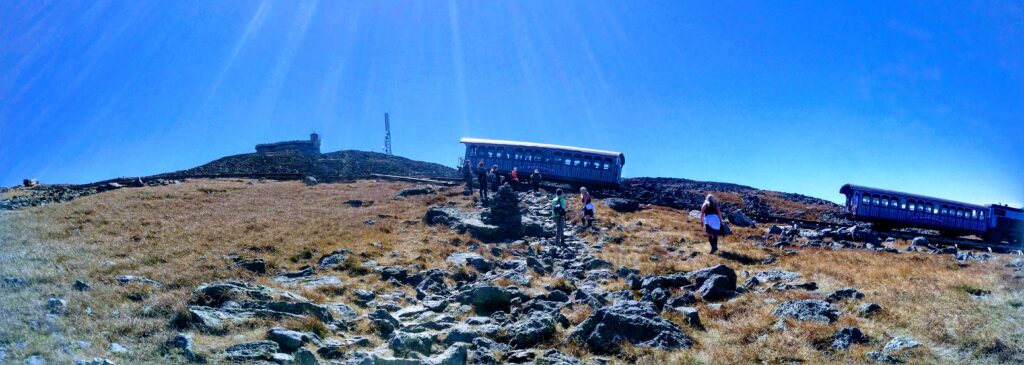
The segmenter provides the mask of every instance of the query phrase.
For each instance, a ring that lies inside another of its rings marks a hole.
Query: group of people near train
[[[500,175],[496,165],[486,168],[482,160],[477,163],[476,170],[472,168],[471,162],[467,160],[462,168],[468,192],[473,195],[473,181],[475,176],[479,186],[480,198],[485,201],[488,199],[488,190],[495,191],[503,184],[522,184],[519,178],[517,168],[513,168],[508,178]],[[722,235],[724,226],[720,209],[712,194],[708,194],[700,209],[700,218],[709,241],[711,248],[710,253],[717,252],[718,237]],[[563,190],[558,188],[550,204],[551,216],[556,226],[556,239],[558,244],[562,244],[564,239],[564,230],[568,207]],[[595,209],[593,198],[585,187],[580,187],[581,219],[584,227],[592,227],[595,219]],[[529,177],[529,183],[534,193],[539,192],[542,176],[536,168]]]

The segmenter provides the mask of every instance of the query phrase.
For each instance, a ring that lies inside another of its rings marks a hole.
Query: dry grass
[[[9,356],[20,358],[39,353],[61,364],[76,358],[109,357],[121,363],[178,363],[181,358],[157,356],[177,331],[169,323],[183,309],[192,290],[200,284],[226,279],[241,279],[271,286],[270,275],[260,276],[234,267],[225,256],[231,254],[266,260],[270,273],[316,263],[320,256],[342,248],[354,251],[353,260],[375,260],[384,265],[432,264],[442,261],[455,248],[443,241],[471,241],[470,237],[458,237],[446,230],[417,223],[435,196],[395,198],[397,191],[412,185],[363,181],[346,184],[323,184],[311,188],[297,182],[261,182],[238,180],[200,180],[172,186],[118,190],[52,206],[0,213],[0,276],[16,276],[32,281],[32,287],[0,293],[0,313],[10,313],[0,319],[0,343],[19,343],[24,346],[10,346]],[[317,302],[351,301],[343,293],[360,288],[379,290],[392,287],[379,281],[377,275],[362,275],[357,271],[336,271],[328,274],[341,277],[345,287],[329,287],[301,293]],[[54,321],[60,336],[51,336],[45,322],[45,301],[50,295],[68,300],[69,314]],[[118,285],[113,277],[120,274],[144,275],[167,284],[163,289]],[[105,350],[111,341],[131,347],[132,355],[111,357]],[[196,341],[201,349],[225,345],[222,337],[201,335]],[[59,350],[63,344],[81,340],[93,342],[91,348],[74,350],[72,356]],[[69,287],[78,277],[94,285],[90,292],[75,292]],[[374,206],[354,209],[342,203],[350,199],[374,200]],[[441,193],[442,200],[468,205],[470,200],[454,193]],[[242,338],[263,336],[254,323],[251,335],[239,334]],[[322,331],[307,324],[295,324],[303,329]],[[372,218],[373,226],[362,223]]]
[[[60,364],[75,358],[109,357],[119,363],[179,363],[183,360],[165,345],[177,331],[170,323],[182,311],[193,288],[203,283],[237,278],[271,286],[270,275],[256,275],[233,267],[226,254],[265,259],[271,273],[315,263],[320,256],[342,248],[353,251],[353,261],[374,260],[383,265],[420,264],[427,268],[445,266],[444,258],[453,251],[464,250],[474,239],[417,222],[430,204],[470,205],[470,198],[453,193],[395,199],[397,191],[411,185],[365,181],[308,187],[296,182],[253,182],[242,180],[202,180],[171,186],[119,190],[82,198],[65,204],[0,213],[0,276],[27,278],[33,286],[0,292],[0,345],[8,348],[8,359],[41,354]],[[749,293],[720,306],[697,305],[706,330],[685,329],[697,344],[692,350],[669,352],[630,347],[615,361],[647,364],[790,363],[869,363],[864,352],[877,351],[893,336],[911,336],[925,344],[908,363],[1002,363],[1018,361],[1024,341],[1024,291],[1002,266],[1008,257],[961,267],[947,256],[805,249],[788,256],[777,250],[757,247],[743,237],[763,234],[762,229],[735,229],[735,235],[723,239],[719,247],[729,255],[710,255],[699,222],[680,211],[657,207],[630,214],[615,213],[599,205],[597,226],[609,229],[601,257],[616,265],[640,269],[646,275],[692,270],[722,263],[734,268],[741,276],[770,268],[796,271],[822,288],[816,293],[802,291]],[[777,330],[771,313],[777,302],[813,297],[844,287],[856,287],[868,296],[864,300],[838,304],[844,317],[831,325],[786,321],[787,330]],[[352,289],[413,292],[408,288],[380,282],[378,277],[352,266],[328,274],[340,277],[345,285],[301,293],[320,303],[351,302]],[[270,323],[252,323],[234,328],[230,336],[198,335],[199,350],[211,351],[246,340],[261,339]],[[814,344],[844,326],[859,326],[873,341],[844,352],[824,351]],[[144,275],[166,283],[164,288],[118,285],[113,277],[122,274]],[[69,314],[48,323],[44,303],[51,295],[68,300]],[[560,329],[556,339],[545,345],[585,358],[592,356],[566,339],[568,330]],[[856,316],[857,305],[870,301],[882,305],[885,311],[870,320]],[[534,289],[548,285],[571,293],[571,283],[548,277],[535,277]],[[574,324],[586,319],[590,309],[576,306],[562,311]],[[279,324],[331,336],[316,323],[289,321]],[[105,351],[110,342],[120,342],[133,350],[128,356],[112,355]],[[69,287],[77,277],[92,283],[93,291],[76,293]],[[352,208],[342,203],[350,198],[376,201],[371,207]],[[353,332],[367,334],[373,330],[368,322],[360,321]],[[989,299],[976,300],[968,293],[977,290],[991,291]],[[601,233],[587,232],[580,235],[590,242],[603,238]],[[753,263],[771,255],[778,257],[772,265]],[[90,349],[75,348],[76,340],[91,341]],[[608,283],[609,290],[626,289],[622,281]],[[490,258],[489,245],[477,251]],[[677,316],[665,315],[670,320],[682,322]],[[60,349],[69,343],[71,354]]]

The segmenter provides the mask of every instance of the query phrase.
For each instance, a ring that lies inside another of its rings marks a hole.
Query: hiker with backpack
[[[580,191],[581,201],[583,206],[582,211],[582,220],[585,227],[591,227],[594,220],[595,220],[594,216],[595,214],[594,207],[591,196],[585,187],[581,187]]]
[[[711,248],[710,253],[714,254],[717,250],[718,237],[721,233],[722,225],[721,212],[712,194],[708,194],[704,202],[701,207],[701,220],[704,224]]]
[[[564,232],[566,209],[566,202],[563,196],[563,192],[560,188],[556,190],[555,197],[551,202],[551,211],[552,217],[555,221],[556,225],[556,243],[561,246],[564,242],[563,236]]]

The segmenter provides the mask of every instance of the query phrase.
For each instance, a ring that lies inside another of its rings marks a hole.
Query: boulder
[[[837,331],[832,337],[832,341],[831,346],[833,349],[845,351],[853,344],[861,344],[866,343],[869,341],[868,337],[864,335],[860,329],[856,327],[844,327]]]
[[[423,219],[425,223],[432,224],[441,224],[446,225],[455,230],[461,232],[467,232],[479,239],[486,240],[500,239],[502,230],[501,227],[485,223],[482,219],[479,214],[460,210],[455,208],[440,206],[436,206],[428,209]]]
[[[687,291],[682,294],[678,296],[669,299],[666,305],[671,308],[691,306],[697,303],[697,300],[693,292]]]
[[[430,357],[424,360],[423,363],[427,365],[466,365],[469,357],[468,354],[469,353],[467,344],[460,343],[458,344],[454,344],[447,348],[444,352]]]
[[[355,199],[351,199],[346,201],[345,204],[349,205],[350,207],[354,207],[356,208],[361,207],[364,205],[364,201]]]
[[[141,284],[148,285],[156,287],[161,287],[164,285],[160,282],[143,276],[127,275],[120,275],[115,278],[118,283],[123,285],[136,283]]]
[[[76,360],[74,365],[115,365],[115,363],[110,360],[102,358],[94,358],[88,361],[84,360]]]
[[[773,225],[767,230],[767,234],[772,235],[780,235],[783,233],[783,229],[777,225]]]
[[[303,183],[308,186],[314,186],[318,184],[318,182],[316,178],[312,176],[305,176],[303,179]]]
[[[827,301],[811,299],[800,300],[785,302],[778,305],[773,313],[774,316],[786,318],[790,318],[803,321],[813,321],[825,323],[833,323],[840,317],[841,313]]]
[[[839,231],[838,236],[843,239],[848,239],[857,242],[861,242],[875,244],[879,244],[882,240],[876,233],[869,229],[858,226],[853,226]]]
[[[224,350],[224,356],[227,360],[234,361],[254,361],[265,360],[269,361],[273,359],[273,355],[280,350],[279,345],[272,341],[260,341],[244,343],[231,346]]]
[[[671,307],[671,310],[679,313],[683,316],[684,322],[686,325],[692,328],[703,330],[704,328],[700,319],[699,314],[697,309],[693,307],[682,306],[678,307]]]
[[[367,316],[377,329],[382,337],[387,337],[396,330],[400,325],[399,321],[390,314],[390,313],[383,309],[378,309]]]
[[[854,288],[843,288],[835,291],[827,296],[827,300],[833,302],[849,299],[859,299],[864,298],[864,294],[856,289]]]
[[[195,353],[193,348],[194,342],[191,335],[184,333],[178,333],[173,340],[174,347],[182,352],[182,356],[186,358],[188,361],[196,363],[202,363],[206,362],[205,357]]]
[[[729,298],[734,294],[733,289],[735,289],[735,278],[730,282],[730,279],[722,275],[714,274],[706,279],[696,292],[700,295],[702,300],[709,302],[717,301],[723,299]],[[730,289],[730,284],[733,286]]]
[[[726,277],[725,282],[721,284],[729,290],[735,290],[737,283],[737,276],[734,270],[724,265],[717,265],[715,266],[706,268],[686,274],[686,278],[697,287],[701,287],[707,279],[714,275],[720,275]]]
[[[46,308],[50,314],[59,315],[65,314],[68,310],[67,303],[65,300],[56,298],[48,298]]]
[[[640,207],[638,202],[634,200],[630,199],[620,198],[608,198],[603,200],[604,204],[613,210],[617,212],[628,213],[638,211]]]
[[[759,272],[752,276],[762,283],[781,282],[788,282],[801,278],[801,273],[786,271],[775,269],[771,269]]]
[[[1006,267],[1015,268],[1020,268],[1024,267],[1024,258],[1015,258],[1009,262],[1005,265]]]
[[[261,274],[266,274],[266,262],[262,259],[254,259],[252,260],[240,260],[236,262],[236,265],[244,269],[254,273]]]
[[[77,279],[72,286],[73,289],[77,291],[89,291],[92,287],[91,285],[84,281],[80,279]]]
[[[913,349],[919,347],[921,344],[913,338],[905,337],[895,337],[887,343],[884,347],[882,351],[883,353],[890,354],[900,352],[906,350]]]
[[[646,292],[643,296],[642,300],[652,303],[659,311],[663,309],[670,296],[670,292],[662,288],[659,287],[652,290]]]
[[[294,365],[319,365],[319,362],[313,352],[307,349],[302,348],[304,349],[300,349],[293,355]]]
[[[533,362],[538,365],[584,365],[584,362],[577,358],[566,354],[554,349],[549,349]],[[594,363],[600,363],[599,361]]]
[[[498,311],[502,311],[508,313],[513,299],[518,298],[522,299],[525,295],[520,291],[507,288],[503,288],[487,284],[482,284],[475,286],[465,288],[455,295],[455,301],[464,304],[471,305],[478,314],[487,315]]]
[[[883,353],[877,352],[867,352],[865,355],[869,358],[877,362],[884,363],[893,364],[897,364],[902,363],[902,361],[892,356]]]
[[[863,317],[871,317],[876,313],[882,310],[882,308],[880,305],[873,303],[867,303],[859,306],[859,314]]]
[[[728,219],[731,224],[741,227],[751,227],[755,225],[755,222],[744,214],[741,210],[736,210],[728,215]]]
[[[296,351],[306,343],[313,341],[316,335],[309,333],[285,329],[285,328],[276,327],[271,329],[267,333],[267,339],[276,343],[280,346],[280,350],[286,353],[291,353]]]
[[[556,320],[553,314],[539,311],[535,311],[529,315],[519,320],[505,328],[508,339],[508,343],[512,346],[520,349],[529,348],[552,338],[556,331]]]
[[[317,268],[321,270],[326,270],[342,268],[348,262],[350,251],[346,250],[338,250],[323,256],[318,260]]]
[[[431,332],[409,333],[401,331],[396,331],[390,335],[387,341],[388,347],[398,356],[407,356],[411,352],[415,352],[424,355],[432,355],[431,349],[436,340],[436,334]]]
[[[592,353],[607,354],[616,352],[622,343],[627,342],[637,346],[667,349],[687,348],[692,346],[693,342],[678,325],[659,316],[655,306],[648,302],[628,300],[620,300],[611,305],[600,308],[572,330],[569,337],[577,343],[588,347]]]
[[[924,237],[917,237],[913,238],[912,242],[912,246],[921,246],[926,247],[930,246],[930,243],[928,239]]]

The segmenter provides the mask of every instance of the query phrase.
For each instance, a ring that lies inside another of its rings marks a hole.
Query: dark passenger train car
[[[845,209],[859,220],[892,225],[906,226],[938,230],[952,234],[984,234],[987,228],[986,219],[989,215],[989,209],[983,206],[900,192],[846,184],[839,191],[847,197]]]
[[[551,181],[598,186],[618,186],[621,178],[621,170],[626,161],[623,153],[592,149],[536,143],[472,138],[462,138],[460,142],[466,145],[464,159],[470,161],[475,169],[478,162],[482,160],[487,168],[496,165],[502,175],[508,175],[514,167],[518,169],[519,179],[525,179],[535,170],[539,170],[544,181]]]
[[[855,219],[891,227],[913,227],[937,230],[948,236],[976,235],[992,242],[1021,242],[1021,238],[1024,234],[1024,210],[998,205],[984,206],[913,194],[854,185],[846,184],[839,191],[846,196],[845,211]]]

